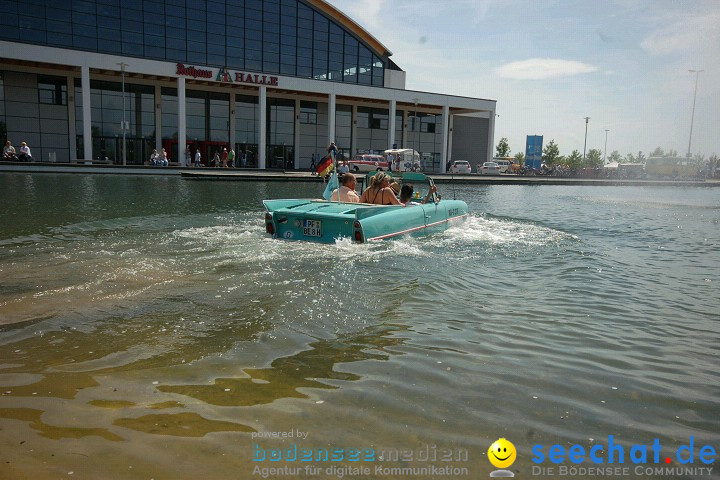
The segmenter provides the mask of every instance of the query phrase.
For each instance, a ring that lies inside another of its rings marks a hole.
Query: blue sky
[[[585,117],[589,116],[587,148],[604,149],[606,132],[608,154],[616,149],[623,155],[643,151],[646,155],[657,147],[687,153],[696,75],[687,70],[704,70],[699,77],[691,153],[720,154],[720,0],[579,0],[575,1],[491,0],[327,0],[352,18],[393,52],[392,58],[407,74],[406,87],[410,89],[498,100],[495,145],[501,137],[508,137],[513,154],[524,149],[526,134],[544,135],[545,144],[554,138],[564,156],[576,149],[582,153],[585,133]]]

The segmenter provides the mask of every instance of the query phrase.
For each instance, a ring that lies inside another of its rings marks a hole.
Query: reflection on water
[[[472,214],[465,224],[427,237],[360,245],[343,240],[332,246],[275,241],[265,236],[260,201],[267,197],[316,197],[321,185],[184,181],[172,178],[0,175],[0,202],[25,207],[0,213],[0,478],[58,478],[73,470],[77,477],[110,478],[243,478],[251,476],[251,433],[299,429],[310,434],[301,446],[373,446],[417,449],[429,445],[468,449],[470,474],[485,478],[492,469],[483,454],[500,435],[512,440],[520,452],[513,469],[526,475],[531,465],[528,453],[533,444],[579,443],[587,447],[611,433],[622,444],[649,443],[656,437],[669,446],[694,436],[696,445],[718,443],[720,380],[717,371],[719,252],[720,195],[714,190],[555,187],[457,187],[456,196],[468,200]]]
[[[374,327],[358,334],[343,335],[333,340],[322,340],[308,344],[309,349],[291,356],[279,358],[272,362],[270,368],[243,370],[250,378],[217,378],[212,385],[178,385],[157,387],[161,391],[186,395],[210,404],[225,406],[241,406],[268,403],[284,398],[308,398],[299,389],[303,387],[322,388],[338,388],[324,383],[323,379],[351,381],[361,379],[358,375],[335,371],[335,365],[373,359],[380,360],[387,358],[386,347],[400,344],[402,340],[386,336],[393,331],[388,327]]]

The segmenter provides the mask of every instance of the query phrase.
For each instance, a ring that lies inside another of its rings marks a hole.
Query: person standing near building
[[[228,153],[228,159],[230,168],[235,168],[235,153],[234,149],[231,148]]]
[[[185,155],[185,165],[186,167],[190,167],[191,165],[191,156],[190,147],[188,146],[186,146]]]
[[[241,160],[241,166],[242,168],[246,168],[247,162],[247,155],[248,157],[247,151],[243,150],[240,158]]]
[[[327,151],[328,155],[332,157],[334,161],[337,155],[338,151],[338,149],[334,141],[332,141],[327,149]]]
[[[200,167],[202,166],[201,161],[201,155],[199,147],[197,147],[195,152],[194,161],[194,167]]]
[[[311,156],[311,160],[310,167],[311,175],[316,175],[316,169],[315,154],[314,152]]]
[[[228,168],[228,164],[229,156],[227,149],[228,148],[223,148],[221,159],[223,169],[224,168]]]
[[[26,142],[21,142],[20,152],[18,157],[20,161],[25,161],[29,162],[32,161],[32,157],[30,149]]]

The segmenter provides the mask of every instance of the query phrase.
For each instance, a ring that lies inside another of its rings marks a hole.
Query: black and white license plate
[[[317,220],[309,220],[305,219],[303,222],[303,234],[306,236],[321,237],[322,233],[321,226],[321,221]]]

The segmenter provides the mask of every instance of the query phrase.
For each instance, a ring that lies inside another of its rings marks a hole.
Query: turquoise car
[[[277,238],[325,243],[334,243],[337,239],[345,237],[360,243],[391,238],[406,235],[420,235],[447,229],[449,225],[463,220],[468,214],[468,207],[465,202],[457,200],[446,200],[435,194],[428,203],[405,207],[394,205],[378,205],[359,203],[332,202],[319,199],[289,199],[267,200],[263,202],[267,211],[265,216],[266,232]],[[392,177],[400,183],[413,183],[416,199],[423,199],[433,184],[432,179],[420,173],[405,172]],[[363,186],[375,172],[371,172],[362,182],[358,182],[361,192]]]

